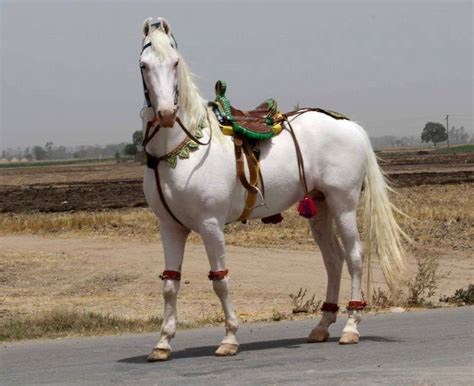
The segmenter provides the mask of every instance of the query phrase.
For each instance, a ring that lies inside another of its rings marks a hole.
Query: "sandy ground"
[[[105,239],[89,238],[79,239],[32,236],[2,236],[0,255],[0,318],[21,314],[26,315],[57,308],[70,308],[139,318],[162,314],[161,283],[158,276],[163,268],[163,255],[159,243],[127,241],[119,242]],[[291,313],[292,305],[289,295],[294,294],[302,287],[308,289],[308,295],[316,294],[316,299],[324,299],[326,284],[326,275],[319,250],[312,251],[269,248],[248,248],[227,246],[227,254],[233,298],[239,317],[243,320],[256,320],[271,316],[275,312]],[[179,314],[181,320],[191,321],[216,317],[220,314],[221,307],[207,278],[209,268],[203,245],[188,244],[185,255],[182,284],[179,296]],[[441,281],[436,299],[441,294],[451,295],[456,289],[467,286],[473,279],[474,266],[472,257],[469,252],[463,252],[435,250],[430,252],[440,256],[440,273],[451,272],[448,278]],[[346,267],[344,269],[340,301],[340,305],[344,305],[349,297],[350,282]],[[385,288],[379,267],[374,265],[373,286]],[[414,273],[415,267],[412,255],[409,270]]]

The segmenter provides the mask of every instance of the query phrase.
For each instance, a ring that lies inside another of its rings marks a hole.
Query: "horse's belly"
[[[250,219],[270,216],[274,214],[279,213],[287,209],[303,196],[303,190],[299,181],[298,166],[293,143],[289,137],[281,141],[273,141],[261,144],[260,168],[264,186],[260,186],[264,197],[263,201],[261,195],[257,196],[256,206],[249,216]],[[234,205],[238,210],[239,216],[243,209],[247,192],[240,186],[241,198]]]

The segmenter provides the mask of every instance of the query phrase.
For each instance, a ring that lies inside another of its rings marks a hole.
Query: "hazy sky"
[[[129,141],[132,133],[142,127],[138,113],[144,101],[138,65],[143,19],[161,16],[168,18],[182,54],[193,72],[200,77],[199,84],[205,98],[213,99],[213,85],[218,78],[228,82],[228,94],[234,105],[249,109],[268,97],[276,98],[283,110],[291,110],[297,102],[302,106],[322,107],[342,112],[361,123],[372,136],[389,135],[419,135],[428,120],[444,123],[446,114],[450,114],[450,125],[463,126],[472,132],[473,88],[473,9],[471,1],[208,1],[1,1],[1,123],[0,148],[40,144],[51,141],[59,145],[102,144]]]

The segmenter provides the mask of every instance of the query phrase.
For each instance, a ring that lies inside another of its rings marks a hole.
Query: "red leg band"
[[[367,305],[368,304],[364,301],[360,300],[352,300],[348,302],[347,310],[363,310]]]
[[[213,281],[216,280],[222,280],[226,277],[228,273],[228,269],[224,269],[226,270],[216,271],[210,271],[208,276],[209,280]]]
[[[330,303],[324,302],[321,308],[321,311],[328,312],[330,312],[337,313],[339,309],[338,305],[335,303]]]
[[[181,273],[177,271],[165,270],[164,270],[162,274],[158,277],[163,280],[169,279],[179,281],[181,280]]]

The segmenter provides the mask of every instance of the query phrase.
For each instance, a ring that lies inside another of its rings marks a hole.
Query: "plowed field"
[[[0,213],[41,212],[56,212],[82,210],[102,210],[123,208],[144,207],[146,203],[142,190],[142,178],[144,166],[137,163],[102,163],[97,164],[12,168],[0,169]],[[433,184],[474,183],[474,153],[458,154],[392,153],[378,153],[381,159],[380,164],[391,180],[399,187]]]

